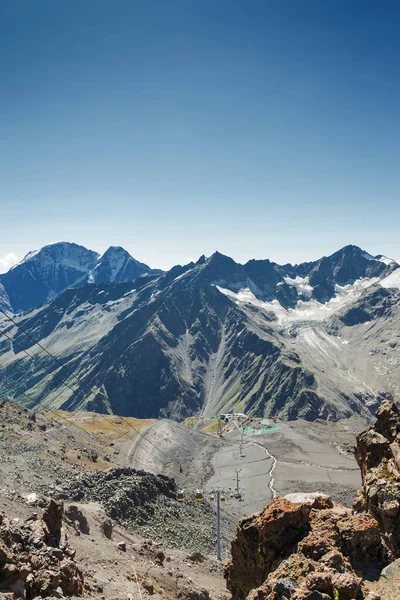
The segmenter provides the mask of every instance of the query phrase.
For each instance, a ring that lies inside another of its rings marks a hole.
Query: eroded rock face
[[[73,560],[75,552],[69,545],[63,534],[62,527],[62,518],[63,508],[62,503],[51,500],[43,512],[43,518],[39,519],[35,513],[23,523],[17,523],[0,514],[0,590],[6,594],[10,594],[10,598],[22,598],[47,597],[53,595],[59,588],[63,594],[80,596],[83,590],[83,577],[82,573]]]
[[[360,434],[357,438],[357,443],[355,455],[361,471],[363,485],[354,503],[355,511],[367,511],[374,516],[383,532],[387,533],[396,557],[400,556],[400,411],[392,401],[385,400],[377,412],[377,420],[374,427]]]
[[[375,519],[367,514],[353,514],[351,510],[334,504],[324,496],[300,503],[281,498],[274,499],[263,511],[241,520],[232,544],[232,557],[226,567],[227,588],[232,592],[233,600],[275,600],[288,599],[331,600],[338,597],[342,600],[362,600],[368,597],[362,578],[377,576],[383,567],[391,561],[392,555]]]

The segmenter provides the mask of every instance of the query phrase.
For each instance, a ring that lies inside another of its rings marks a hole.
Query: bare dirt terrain
[[[279,422],[264,434],[244,434],[241,446],[241,432],[234,423],[224,424],[222,436],[206,433],[196,428],[196,422],[189,427],[166,420],[154,422],[144,433],[146,439],[135,439],[130,451],[131,464],[146,462],[147,467],[154,472],[162,472],[176,478],[180,485],[189,489],[201,487],[210,495],[214,487],[223,487],[227,493],[227,501],[224,509],[237,519],[262,508],[268,503],[274,494],[282,495],[299,491],[304,492],[320,491],[331,495],[335,501],[350,505],[361,482],[359,471],[353,452],[356,434],[366,426],[366,422],[359,418],[337,423],[323,422],[309,423],[301,420],[289,423]],[[236,491],[236,469],[238,472],[241,501],[231,500],[229,491]]]

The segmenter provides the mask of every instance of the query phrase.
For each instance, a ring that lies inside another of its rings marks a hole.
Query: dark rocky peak
[[[358,279],[366,277],[370,278],[375,277],[379,277],[383,272],[389,268],[387,264],[372,256],[365,251],[358,247],[353,245],[348,245],[328,257],[323,257],[317,261],[313,262],[300,264],[295,266],[296,271],[300,277],[308,276],[310,285],[314,288],[313,297],[322,302],[326,302],[335,296],[335,285],[344,285],[351,284]]]
[[[149,266],[136,260],[123,248],[119,246],[111,246],[103,255],[99,257],[98,261],[94,269],[91,270],[88,276],[88,282],[93,283],[133,281],[143,273],[152,272]]]
[[[239,285],[245,285],[246,279],[246,274],[243,266],[237,263],[231,258],[216,251],[214,254],[196,266],[196,271],[192,276],[202,283],[215,284],[222,284],[230,287],[235,288]]]
[[[97,253],[77,244],[65,242],[58,242],[44,247],[39,250],[28,253],[22,261],[13,267],[6,273],[0,276],[0,281],[3,285],[8,296],[14,312],[24,311],[40,304],[84,280],[88,273],[95,265],[98,257]]]
[[[283,268],[267,259],[263,260],[258,260],[252,259],[243,266],[246,273],[257,285],[262,286],[266,284],[275,284],[283,280],[283,274],[286,273]]]
[[[386,265],[355,245],[348,245],[329,257],[332,267],[333,275],[337,284],[344,285],[362,277],[374,277],[378,276],[386,269]]]
[[[173,267],[167,272],[163,276],[160,280],[160,284],[159,285],[162,289],[166,287],[175,280],[182,277],[186,273],[194,268],[197,264],[191,262],[186,265],[182,266],[183,265],[177,265]]]

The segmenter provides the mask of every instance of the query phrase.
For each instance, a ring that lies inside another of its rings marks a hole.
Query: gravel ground
[[[89,501],[101,503],[107,515],[126,528],[174,548],[184,548],[189,551],[198,551],[205,555],[215,554],[216,542],[216,522],[215,509],[207,500],[196,502],[193,493],[185,493],[185,501],[181,503],[176,500],[177,489],[174,481],[168,477],[128,468],[118,468],[103,472],[88,472],[69,478],[55,490],[55,496],[61,499],[72,501]],[[229,544],[235,528],[233,519],[228,519],[225,513],[222,520],[222,543],[224,554],[228,554]]]

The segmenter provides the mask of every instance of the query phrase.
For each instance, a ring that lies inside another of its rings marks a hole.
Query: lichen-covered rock
[[[227,586],[232,593],[234,600],[243,600],[252,589],[261,585],[265,581],[268,574],[273,568],[274,563],[282,556],[289,555],[298,542],[304,538],[310,530],[309,521],[309,514],[311,505],[293,503],[281,498],[274,500],[261,512],[241,520],[231,547],[232,556],[226,567]]]
[[[82,573],[73,560],[74,552],[62,538],[62,504],[51,500],[45,508],[42,519],[38,518],[36,514],[21,524],[10,521],[4,515],[0,515],[0,589],[4,596],[19,598],[48,597],[57,593],[57,588],[61,589],[64,594],[80,596],[83,590],[83,577]]]
[[[232,543],[232,557],[226,566],[225,574],[228,588],[232,593],[233,600],[278,600],[333,599],[338,597],[342,600],[365,599],[366,590],[363,586],[362,576],[376,576],[392,557],[384,536],[380,532],[377,521],[368,514],[353,514],[351,510],[333,504],[326,498],[310,499],[309,503],[294,503],[282,498],[276,498],[261,512],[241,520],[235,537]]]
[[[376,414],[377,420],[374,426],[357,437],[357,443],[355,455],[361,470],[363,487],[353,505],[355,510],[360,511],[366,510],[375,517],[382,531],[387,533],[396,556],[400,556],[400,412],[394,402],[385,400],[381,405]]]

